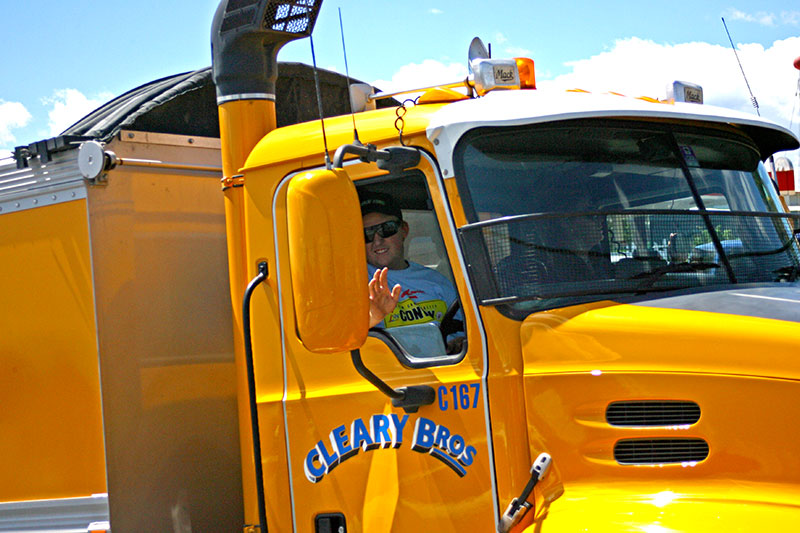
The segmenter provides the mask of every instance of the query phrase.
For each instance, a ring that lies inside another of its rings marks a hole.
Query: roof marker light
[[[514,59],[516,63],[520,81],[520,89],[536,89],[535,76],[534,61],[529,58],[518,57]]]

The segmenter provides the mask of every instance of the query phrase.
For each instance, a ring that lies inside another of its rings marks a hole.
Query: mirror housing
[[[369,303],[367,266],[360,207],[355,187],[344,169],[306,171],[292,178],[287,191],[287,209],[290,267],[294,305],[298,335],[306,348],[315,353],[333,353],[357,349],[365,342],[369,327]]]

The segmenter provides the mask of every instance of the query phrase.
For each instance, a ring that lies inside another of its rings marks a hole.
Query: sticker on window
[[[699,161],[697,159],[693,150],[690,146],[680,145],[680,150],[687,167],[694,168],[700,167]]]

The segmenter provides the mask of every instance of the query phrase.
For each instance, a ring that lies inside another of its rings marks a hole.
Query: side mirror
[[[306,348],[316,353],[331,353],[355,350],[365,343],[369,327],[369,304],[366,258],[359,202],[355,187],[344,169],[307,171],[292,178],[287,191],[287,207],[290,265],[294,303],[298,334]]]

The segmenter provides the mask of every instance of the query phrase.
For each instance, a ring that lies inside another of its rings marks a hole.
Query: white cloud
[[[530,57],[533,55],[530,49],[521,47],[511,46],[504,49],[503,57]]]
[[[780,13],[780,18],[783,24],[791,25],[800,26],[800,11],[784,11]]]
[[[8,151],[14,150],[12,145],[18,141],[12,131],[12,130],[24,127],[31,121],[32,117],[23,104],[18,102],[10,102],[0,99],[0,157],[5,157]]]
[[[769,13],[761,11],[754,14],[747,13],[734,8],[730,9],[730,18],[734,20],[739,20],[747,22],[754,22],[766,26],[774,26],[776,17],[773,13]]]
[[[502,33],[499,32],[495,34],[494,41],[491,45],[494,50],[492,50],[492,57],[502,57],[506,58],[511,57],[530,57],[532,54],[531,50],[523,47],[517,46],[510,42],[508,38]]]
[[[498,32],[495,36],[495,42],[498,44],[504,44],[509,41],[508,40],[502,33]]]
[[[390,80],[377,80],[370,83],[384,92],[390,92],[431,86],[437,84],[441,84],[463,80],[467,75],[467,69],[466,62],[454,62],[446,64],[432,59],[427,59],[420,63],[410,63],[399,68],[394,74]],[[406,97],[411,98],[420,93],[406,95]],[[397,99],[403,100],[402,96]]]
[[[648,96],[664,99],[667,84],[675,80],[697,83],[703,87],[705,103],[755,114],[747,87],[732,50],[728,47],[699,42],[676,44],[661,44],[637,38],[617,40],[612,48],[598,55],[566,64],[572,71],[551,80],[537,80],[541,88],[579,88],[596,92],[617,92],[632,96]],[[797,132],[800,121],[800,104],[797,100],[798,71],[791,65],[800,47],[800,36],[774,42],[768,49],[759,44],[742,44],[737,51],[750,86],[760,106],[761,115],[776,122]]]
[[[761,11],[753,13],[748,13],[731,7],[728,11],[727,16],[733,20],[756,23],[765,26],[787,25],[800,26],[800,11],[783,11],[778,14],[770,12]]]
[[[42,100],[43,105],[52,107],[48,112],[48,120],[49,135],[54,136],[58,135],[64,130],[111,98],[111,93],[102,93],[93,98],[89,98],[76,89],[67,88],[54,91],[53,96]]]
[[[443,11],[437,8],[431,8],[429,11],[430,14],[436,15],[440,15],[444,13]]]

